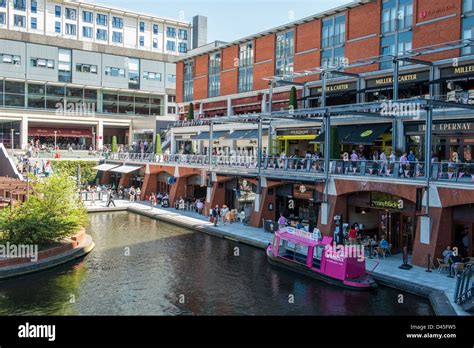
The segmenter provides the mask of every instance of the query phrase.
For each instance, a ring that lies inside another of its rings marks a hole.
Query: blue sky
[[[93,0],[94,3],[118,7],[165,17],[179,18],[190,21],[194,15],[199,14],[208,16],[208,41],[220,40],[231,41],[318,13],[350,2],[350,0],[225,0],[139,0],[132,1],[117,0]]]

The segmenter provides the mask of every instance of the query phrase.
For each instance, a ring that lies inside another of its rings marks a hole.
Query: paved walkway
[[[249,244],[257,247],[264,248],[271,242],[273,234],[267,233],[261,228],[254,228],[241,223],[235,223],[223,225],[219,223],[217,227],[210,223],[209,218],[194,212],[177,210],[173,208],[153,208],[143,203],[131,203],[127,201],[115,201],[117,208],[105,208],[105,202],[96,202],[95,206],[86,205],[90,212],[98,212],[120,210],[127,210],[188,228]],[[398,267],[403,263],[401,254],[378,259],[367,259],[367,270],[370,271],[377,265],[372,275],[379,281],[399,287],[405,290],[428,294],[435,289],[443,292],[458,315],[470,315],[453,301],[456,283],[456,279],[447,277],[447,272],[439,274],[436,269],[431,272],[426,272],[426,268],[415,266],[410,270],[403,270]],[[408,263],[411,264],[411,256]]]

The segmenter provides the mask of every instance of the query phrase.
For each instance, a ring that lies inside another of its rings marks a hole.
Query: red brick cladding
[[[237,85],[238,71],[237,67],[238,53],[238,45],[235,45],[230,47],[222,49],[222,59],[221,82],[221,96],[237,93]]]
[[[359,59],[380,56],[380,40],[381,14],[381,0],[379,0],[351,9],[346,16],[346,29],[347,27],[346,38],[347,42],[345,48],[345,55],[348,60],[349,64]],[[372,65],[349,69],[346,71],[354,73],[359,73],[378,70],[379,66],[377,63]],[[352,40],[372,35],[376,34],[375,36],[365,39],[350,42]]]
[[[182,103],[183,101],[183,83],[184,63],[181,61],[176,64],[176,99],[178,103]]]
[[[413,48],[418,48],[448,42],[459,40],[461,36],[461,26],[462,0],[418,0],[414,5],[414,18],[413,41]],[[459,56],[459,50],[453,50],[444,52],[417,57],[421,59],[436,60]],[[422,25],[416,25],[424,22],[455,14],[453,17]]]
[[[194,86],[194,99],[197,100],[204,99],[208,97],[208,61],[209,57],[206,53],[206,55],[199,56],[195,58],[195,75]]]
[[[275,34],[270,34],[255,40],[254,53],[255,59],[255,63],[267,61],[264,63],[254,65],[254,71],[253,90],[259,90],[268,88],[268,82],[262,79],[266,77],[273,76],[275,72]]]
[[[314,20],[310,22],[302,24],[296,27],[295,42],[296,40],[296,50],[294,62],[294,67],[295,71],[300,71],[306,69],[314,68],[320,66],[320,53],[321,31],[321,20]],[[312,75],[310,76],[296,79],[295,82],[305,82],[319,79],[319,75]],[[306,51],[311,51],[303,54]]]

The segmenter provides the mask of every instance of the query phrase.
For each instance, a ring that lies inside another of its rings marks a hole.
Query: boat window
[[[321,260],[325,247],[324,245],[318,245],[318,246],[314,248],[314,259],[319,260]]]
[[[299,263],[306,264],[306,262],[308,251],[308,246],[300,245],[287,241],[281,241],[279,249],[279,256],[292,260]]]

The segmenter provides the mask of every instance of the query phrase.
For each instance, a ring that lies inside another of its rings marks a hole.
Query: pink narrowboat
[[[266,251],[270,263],[274,265],[298,272],[326,282],[332,284],[356,290],[368,290],[377,287],[377,285],[371,276],[366,271],[365,257],[356,253],[356,247],[350,247],[336,246],[333,243],[333,238],[325,236],[322,240],[318,240],[314,234],[288,227],[276,231],[274,235],[272,244],[269,244]]]

